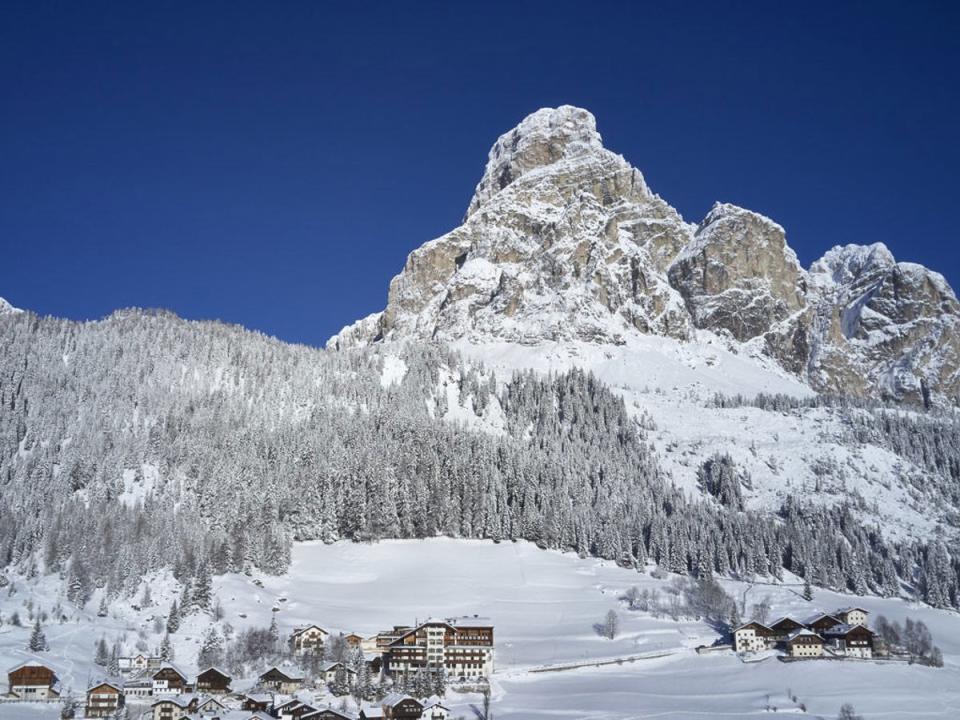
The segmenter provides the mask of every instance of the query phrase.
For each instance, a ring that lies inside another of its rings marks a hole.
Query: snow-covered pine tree
[[[49,646],[41,625],[39,615],[35,621],[28,644],[28,649],[33,652],[44,652],[49,650]]]

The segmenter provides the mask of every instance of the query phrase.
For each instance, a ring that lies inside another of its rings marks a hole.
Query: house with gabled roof
[[[152,720],[180,720],[190,714],[196,712],[199,704],[199,699],[196,695],[187,693],[169,694],[159,698],[151,704]]]
[[[337,661],[323,663],[318,670],[318,676],[321,681],[328,684],[336,681],[339,673],[343,673],[346,683],[352,687],[356,680],[357,672],[351,667],[345,663]]]
[[[827,646],[832,652],[849,657],[872,658],[875,634],[864,625],[860,624],[851,625],[845,623],[833,627],[822,634]]]
[[[322,655],[325,641],[329,633],[324,629],[317,625],[308,625],[295,628],[291,635],[290,640],[291,648],[295,656],[312,655]]]
[[[213,694],[225,694],[230,692],[231,676],[218,668],[214,667],[210,667],[198,673],[196,683],[196,691]]]
[[[86,696],[85,714],[87,718],[94,718],[111,717],[124,705],[125,697],[122,682],[107,680],[94,681],[87,689]]]
[[[757,652],[768,649],[773,635],[773,630],[764,624],[757,621],[750,621],[739,626],[733,631],[734,645],[734,650],[739,653],[748,652]]]
[[[432,696],[423,701],[423,709],[420,720],[448,720],[450,712],[449,708],[443,704],[440,698],[436,696]]]
[[[52,668],[37,660],[28,660],[13,667],[8,670],[8,694],[12,697],[24,700],[40,700],[60,697],[60,681]]]
[[[869,611],[863,608],[856,606],[848,606],[837,610],[834,614],[844,623],[850,625],[867,625]]]
[[[357,716],[347,711],[334,709],[333,707],[328,706],[319,709],[308,715],[303,716],[300,720],[357,720]]]
[[[171,694],[178,694],[188,692],[190,688],[187,683],[187,675],[176,666],[171,663],[164,662],[161,667],[151,674],[154,695]]]
[[[258,681],[261,687],[283,694],[291,694],[302,688],[306,675],[299,667],[285,665],[281,668],[275,666],[270,668],[259,676]]]
[[[819,634],[809,629],[806,628],[796,631],[789,636],[785,643],[788,653],[792,657],[805,658],[818,657],[822,657],[824,653],[824,640]]]
[[[803,626],[808,629],[818,633],[822,632],[842,622],[839,618],[834,615],[822,612],[811,615],[802,621]]]

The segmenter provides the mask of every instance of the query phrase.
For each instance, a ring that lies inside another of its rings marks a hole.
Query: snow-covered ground
[[[749,606],[769,594],[774,616],[788,612],[803,616],[818,608],[833,609],[853,602],[902,623],[906,615],[925,621],[945,656],[944,669],[860,661],[816,661],[788,664],[772,659],[747,665],[729,652],[698,656],[692,648],[718,638],[709,625],[693,620],[678,622],[628,610],[617,600],[630,585],[664,590],[669,582],[603,561],[539,549],[530,544],[440,539],[388,541],[370,545],[305,543],[295,546],[291,571],[280,577],[232,575],[215,579],[214,585],[226,612],[225,620],[237,628],[268,625],[274,608],[282,633],[305,622],[363,634],[429,617],[478,613],[492,618],[496,627],[495,707],[497,720],[674,718],[757,717],[769,706],[800,712],[787,695],[796,695],[811,717],[834,718],[842,702],[850,702],[867,718],[954,718],[960,716],[960,615],[880,598],[857,598],[818,590],[812,603],[805,602],[794,587],[724,583]],[[130,646],[142,629],[151,647],[160,640],[152,631],[150,616],[164,613],[176,592],[168,577],[153,580],[154,607],[137,612],[126,604],[115,607],[108,618],[95,617],[96,597],[79,620],[46,625],[51,652],[42,656],[59,670],[64,684],[78,691],[96,671],[92,660],[97,639],[123,637]],[[16,609],[25,618],[27,599],[49,611],[62,591],[58,578],[48,577],[33,581],[17,580],[16,594],[0,593],[0,611],[5,619]],[[194,673],[199,640],[209,619],[195,614],[175,636],[176,662]],[[0,663],[6,668],[27,659],[28,627],[0,626]],[[593,628],[610,608],[619,611],[623,626],[615,641],[600,637]],[[0,705],[1,720],[48,720],[39,707]],[[547,672],[530,672],[553,666],[597,662],[634,657],[622,664]],[[455,712],[471,718],[470,704],[477,697],[450,695]]]

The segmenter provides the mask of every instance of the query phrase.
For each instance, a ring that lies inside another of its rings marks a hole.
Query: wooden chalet
[[[23,700],[39,700],[59,697],[59,681],[54,671],[49,667],[38,661],[28,661],[8,669],[8,690],[11,697]]]
[[[351,633],[344,636],[344,640],[350,648],[356,648],[361,647],[364,641],[363,637],[355,633]]]
[[[185,674],[172,664],[166,663],[151,675],[153,683],[153,694],[178,694],[188,692],[190,689],[187,683],[187,678]]]
[[[356,720],[355,716],[341,712],[330,707],[324,707],[326,708],[319,709],[301,719],[303,720]]]
[[[385,697],[380,703],[382,710],[384,720],[421,720],[424,707],[422,703],[411,696],[394,693]]]
[[[733,631],[734,643],[734,650],[739,653],[748,652],[758,652],[768,648],[773,634],[772,629],[762,623],[755,621],[742,624]]]
[[[294,654],[298,656],[307,655],[319,655],[323,653],[324,643],[329,633],[324,629],[316,625],[310,625],[308,626],[295,628],[290,638],[290,644]]]
[[[821,633],[833,627],[842,623],[840,619],[833,615],[821,613],[812,616],[803,621],[804,627],[817,633]]]
[[[231,690],[230,686],[232,678],[226,673],[215,667],[210,667],[198,674],[196,682],[196,690],[198,693],[219,694],[228,694]]]
[[[124,706],[125,697],[122,684],[109,681],[100,681],[87,688],[85,714],[87,718],[96,718],[111,717]]]
[[[261,687],[283,694],[291,694],[302,688],[304,682],[305,674],[299,668],[285,667],[282,669],[276,667],[272,667],[261,675],[258,680]]]
[[[252,712],[269,712],[272,707],[273,701],[273,696],[269,694],[250,694],[244,695],[241,705],[241,710]]]
[[[317,712],[317,708],[294,698],[282,704],[275,706],[273,714],[281,720],[298,720]]]
[[[802,623],[788,616],[784,616],[776,620],[768,626],[771,632],[772,639],[777,642],[785,642],[788,636],[805,627]]]

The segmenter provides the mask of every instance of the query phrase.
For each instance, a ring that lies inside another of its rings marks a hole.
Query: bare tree
[[[619,617],[615,611],[611,609],[606,615],[604,621],[604,636],[611,640],[615,639],[619,631]]]

